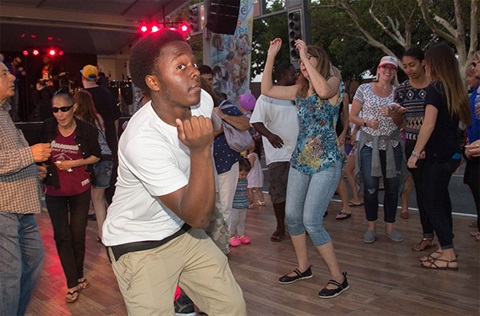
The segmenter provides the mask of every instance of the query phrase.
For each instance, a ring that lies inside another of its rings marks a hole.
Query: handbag
[[[248,130],[240,131],[230,124],[222,120],[223,128],[227,143],[231,149],[237,152],[242,152],[248,149],[251,145],[253,141],[252,137]],[[224,106],[223,108],[228,108],[234,106],[233,104],[229,104]]]

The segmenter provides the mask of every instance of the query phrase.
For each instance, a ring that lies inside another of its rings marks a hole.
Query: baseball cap
[[[380,67],[387,65],[390,65],[398,69],[397,58],[396,58],[392,56],[384,56],[381,60],[379,64],[379,68]]]
[[[98,76],[98,70],[95,66],[91,65],[87,65],[83,67],[83,68],[80,72],[85,79],[90,80],[97,80]]]

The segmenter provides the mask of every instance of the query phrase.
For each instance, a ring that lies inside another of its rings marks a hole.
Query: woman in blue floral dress
[[[287,100],[295,100],[296,104],[299,123],[299,133],[295,150],[292,155],[287,188],[286,211],[286,220],[298,262],[297,268],[292,272],[279,278],[280,284],[288,284],[304,279],[310,279],[313,275],[308,260],[307,252],[306,237],[307,232],[329,269],[331,277],[326,287],[321,290],[319,294],[320,298],[331,298],[337,296],[349,287],[346,276],[346,271],[342,273],[336,257],[333,245],[330,237],[323,226],[323,216],[339,182],[342,164],[335,131],[335,126],[339,113],[339,107],[342,103],[344,90],[343,83],[337,78],[330,75],[330,61],[324,50],[318,47],[308,46],[301,40],[297,40],[295,44],[300,56],[300,69],[301,73],[296,85],[290,86],[274,86],[272,82],[272,73],[274,61],[282,43],[281,39],[277,38],[270,43],[261,86],[262,94],[273,98]]]

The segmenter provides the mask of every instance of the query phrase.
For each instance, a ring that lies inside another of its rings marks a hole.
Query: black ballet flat
[[[309,266],[309,268],[305,271],[303,273],[296,269],[293,271],[297,274],[294,276],[288,276],[288,274],[283,276],[279,278],[279,282],[282,284],[290,284],[295,282],[299,280],[308,279],[312,278],[313,276],[313,274],[311,270],[311,266]]]

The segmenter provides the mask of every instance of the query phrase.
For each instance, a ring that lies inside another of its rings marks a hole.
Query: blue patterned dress
[[[341,159],[341,154],[337,147],[337,138],[335,128],[339,113],[339,105],[343,103],[344,85],[342,81],[340,87],[339,97],[335,105],[330,104],[328,100],[319,98],[317,94],[312,95],[305,98],[296,97],[297,112],[299,123],[299,132],[296,145],[291,160],[291,166],[302,173],[309,175],[317,173],[328,168]]]

